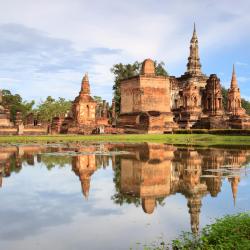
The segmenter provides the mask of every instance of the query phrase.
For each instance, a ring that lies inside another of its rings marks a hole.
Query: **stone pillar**
[[[113,97],[112,102],[112,125],[116,125],[116,113],[115,104],[115,100]]]
[[[19,124],[18,123],[17,134],[19,135],[23,135],[24,133],[24,127],[23,123]]]
[[[22,120],[22,116],[21,112],[16,112],[15,125],[17,125],[17,126],[23,123]]]
[[[62,121],[62,118],[60,117],[54,117],[52,120],[51,124],[51,128],[50,133],[52,134],[56,134],[60,133]]]

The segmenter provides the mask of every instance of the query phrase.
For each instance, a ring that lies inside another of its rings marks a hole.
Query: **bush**
[[[250,130],[248,129],[211,129],[210,131],[209,129],[209,134],[224,135],[250,135]]]
[[[209,132],[209,130],[207,129],[180,129],[172,131],[175,133],[173,134],[208,134]]]
[[[250,250],[250,210],[249,212],[232,215],[228,215],[220,219],[217,219],[215,223],[205,226],[202,230],[200,234],[196,236],[189,232],[185,232],[178,238],[174,240],[169,244],[162,242],[148,246],[144,246],[144,250],[167,250],[171,249],[176,250]]]
[[[250,249],[250,213],[243,213],[235,215],[227,216],[221,219],[217,219],[216,222],[210,225],[206,226],[198,237],[194,237],[191,233],[184,233],[180,238],[173,241],[172,244],[173,249],[179,250],[182,249],[187,249],[214,250],[218,249],[237,250],[244,250]]]
[[[174,132],[172,133],[176,134],[206,134],[223,135],[250,135],[250,129],[180,129],[172,131]]]

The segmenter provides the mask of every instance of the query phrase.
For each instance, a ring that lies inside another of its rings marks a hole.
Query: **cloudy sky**
[[[123,1],[108,0],[0,0],[0,88],[9,89],[14,93],[18,93],[28,100],[34,99],[38,101],[49,96],[73,99],[79,91],[82,77],[85,72],[89,73],[92,94],[101,96],[111,101],[112,95],[113,76],[109,70],[114,63],[131,63],[136,60],[141,61],[146,58],[150,58],[165,62],[167,70],[171,75],[179,76],[185,72],[189,48],[189,42],[192,34],[193,24],[195,20],[199,40],[200,54],[203,72],[207,74],[216,73],[225,87],[229,87],[231,76],[232,64],[235,63],[239,83],[243,97],[250,99],[250,31],[250,7],[249,0],[199,0],[129,0]]]

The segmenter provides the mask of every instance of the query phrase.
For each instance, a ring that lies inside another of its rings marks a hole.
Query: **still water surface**
[[[249,195],[250,185],[250,149],[240,149],[177,147],[171,145],[157,144],[83,144],[73,144],[54,145],[1,145],[0,153],[0,249],[9,250],[15,249],[22,250],[45,249],[91,249],[137,249],[145,243],[152,243],[153,241],[170,240],[176,237],[183,231],[192,231],[195,235],[205,225],[224,215],[249,210],[250,199]]]

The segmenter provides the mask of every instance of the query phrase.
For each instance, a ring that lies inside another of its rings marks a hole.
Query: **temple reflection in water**
[[[91,193],[91,179],[96,171],[101,168],[105,168],[112,165],[114,173],[114,181],[116,192],[111,198],[117,203],[134,203],[141,206],[144,212],[151,215],[155,210],[157,205],[162,203],[163,199],[171,195],[178,193],[184,195],[187,200],[187,206],[190,216],[191,229],[193,233],[197,233],[199,229],[199,219],[202,203],[202,198],[207,195],[215,197],[220,193],[223,179],[227,179],[231,183],[233,201],[236,201],[237,192],[242,167],[248,163],[250,159],[250,150],[245,149],[196,148],[188,147],[178,148],[170,145],[141,143],[143,144],[113,144],[91,145],[81,145],[73,144],[49,147],[45,145],[25,146],[8,146],[0,148],[0,187],[4,186],[3,178],[11,176],[12,171],[17,173],[26,165],[35,165],[35,163],[42,163],[50,169],[55,166],[64,166],[68,164],[72,166],[72,170],[79,178],[83,195],[87,198]]]

